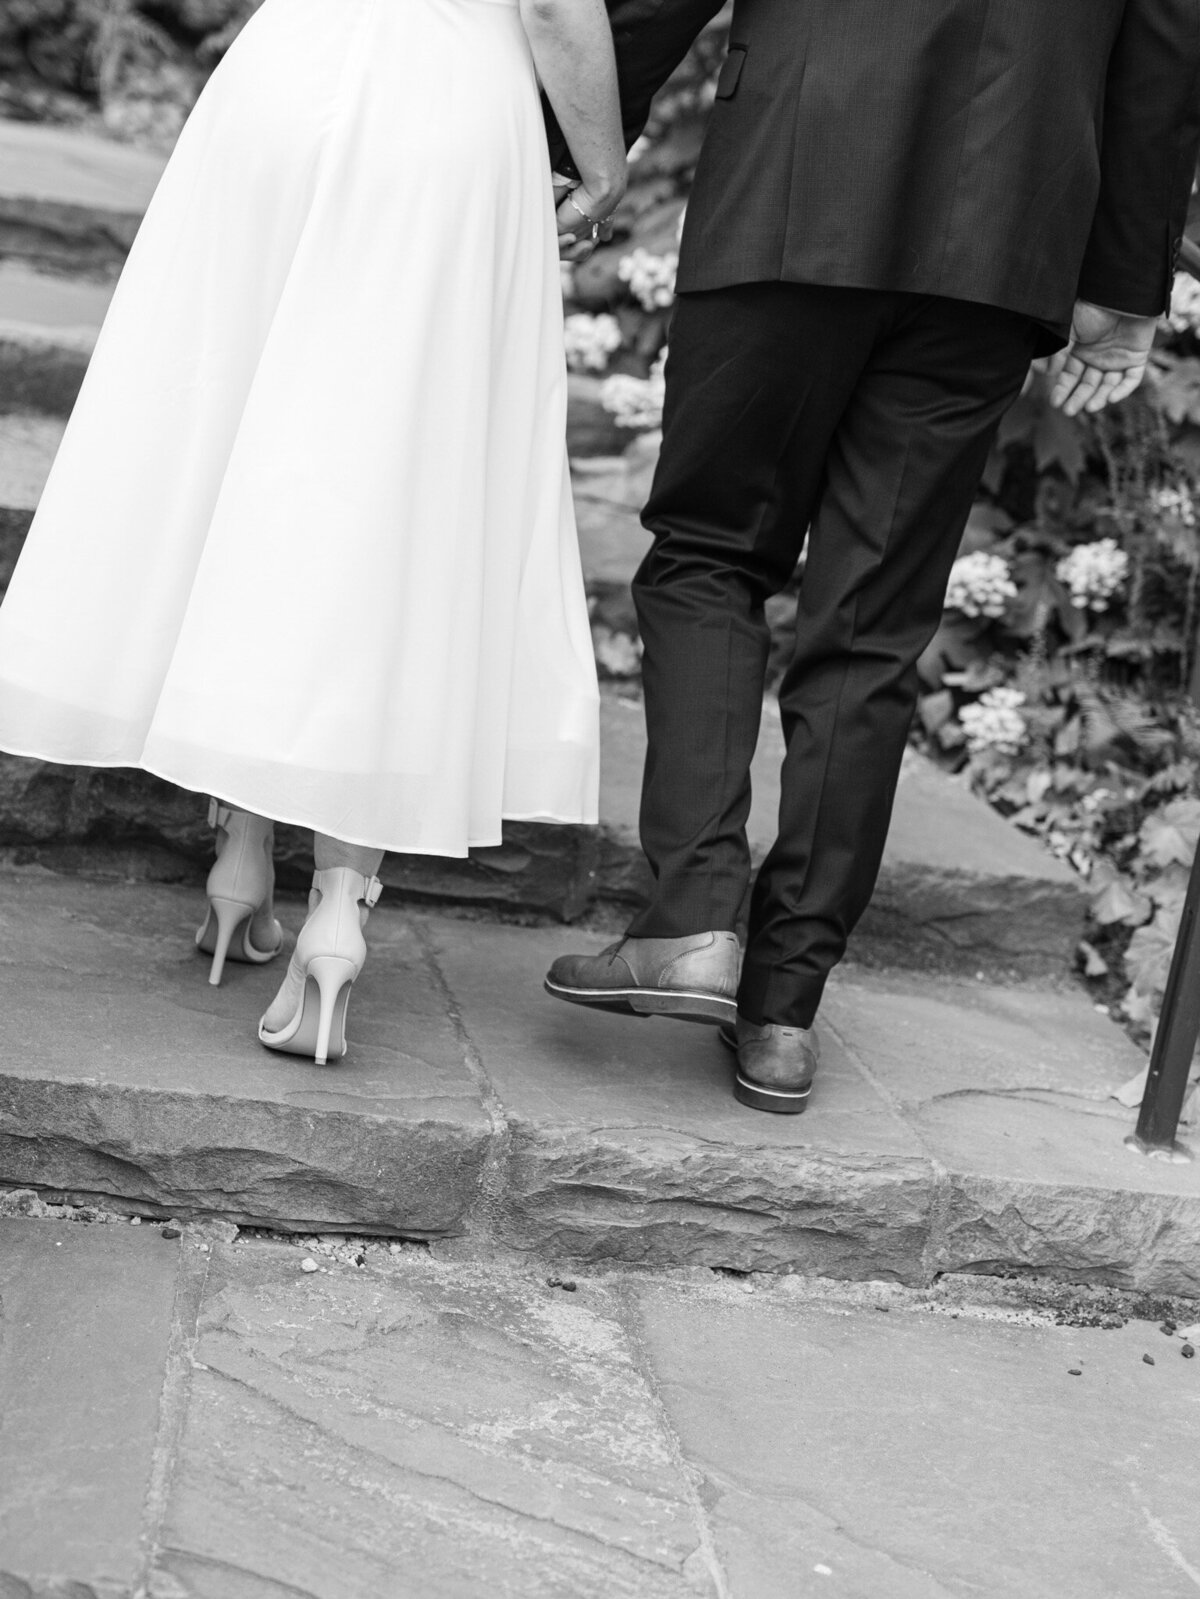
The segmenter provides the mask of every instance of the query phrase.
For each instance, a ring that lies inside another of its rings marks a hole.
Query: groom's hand
[[[1075,305],[1070,346],[1051,360],[1048,370],[1054,381],[1050,402],[1070,417],[1084,411],[1095,413],[1133,393],[1142,381],[1158,318],[1128,315],[1079,300]]]

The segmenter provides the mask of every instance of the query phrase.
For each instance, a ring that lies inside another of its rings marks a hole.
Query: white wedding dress
[[[501,819],[596,820],[598,699],[565,458],[566,381],[552,195],[534,71],[515,0],[265,0],[206,87],[179,140],[128,261],[0,618],[0,748],[64,763],[139,767],[246,809],[368,846],[450,855],[500,841]]]

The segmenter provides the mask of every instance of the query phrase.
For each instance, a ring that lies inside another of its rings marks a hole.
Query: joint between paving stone
[[[505,1183],[512,1133],[508,1113],[488,1073],[481,1054],[468,1028],[461,1008],[443,969],[427,927],[419,916],[413,916],[410,923],[433,987],[440,999],[453,1029],[469,1074],[478,1092],[489,1123],[488,1143],[480,1169],[477,1200],[467,1218],[468,1230],[476,1219],[491,1243],[496,1238],[500,1216],[505,1204]]]
[[[188,1225],[179,1247],[179,1260],[170,1334],[159,1404],[159,1415],[145,1500],[140,1541],[140,1570],[130,1599],[149,1599],[155,1591],[156,1567],[161,1552],[161,1533],[166,1517],[174,1469],[184,1429],[200,1312],[213,1257],[212,1248],[202,1249],[200,1230]]]
[[[710,1581],[708,1599],[734,1599],[733,1590],[721,1560],[714,1530],[699,1491],[698,1480],[702,1475],[687,1457],[660,1391],[655,1371],[647,1351],[639,1310],[627,1279],[611,1283],[610,1290],[617,1307],[618,1321],[629,1349],[632,1362],[644,1385],[660,1433],[685,1493],[697,1534],[697,1550]]]
[[[947,1232],[947,1220],[952,1203],[953,1181],[949,1170],[929,1149],[919,1127],[915,1127],[905,1115],[900,1101],[887,1085],[870,1067],[846,1036],[831,1025],[826,1024],[853,1064],[880,1099],[916,1138],[932,1179],[932,1190],[925,1223],[925,1235],[921,1251],[921,1271],[924,1284],[929,1287],[940,1274],[941,1247]]]

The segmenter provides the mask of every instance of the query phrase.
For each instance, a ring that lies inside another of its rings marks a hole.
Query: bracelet
[[[566,195],[566,201],[588,224],[591,230],[591,237],[594,242],[598,241],[601,227],[611,221],[611,217],[600,219],[596,219],[580,207],[574,198],[573,192]]]

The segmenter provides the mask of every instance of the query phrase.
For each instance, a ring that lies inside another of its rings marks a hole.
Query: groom
[[[684,231],[670,343],[662,456],[643,521],[655,540],[633,583],[642,636],[648,737],[640,832],[656,883],[651,901],[607,952],[555,960],[546,987],[569,1002],[719,1024],[737,1051],[736,1097],[768,1111],[804,1111],[819,1058],[814,1022],[827,978],[874,889],[916,694],[915,662],[937,626],[950,570],[990,446],[1035,357],[1058,351],[1055,399],[1069,414],[1120,399],[1140,382],[1157,317],[1167,308],[1200,136],[1200,0],[739,0]],[[779,691],[786,747],[777,838],[754,882],[744,960],[733,933],[751,871],[745,829],[768,650],[764,604],[792,575],[808,534],[793,656]],[[647,97],[657,85],[638,69],[638,26],[658,30],[653,61],[666,63],[719,7],[711,0],[616,0],[614,28],[627,95]],[[663,48],[674,21],[678,50]]]

